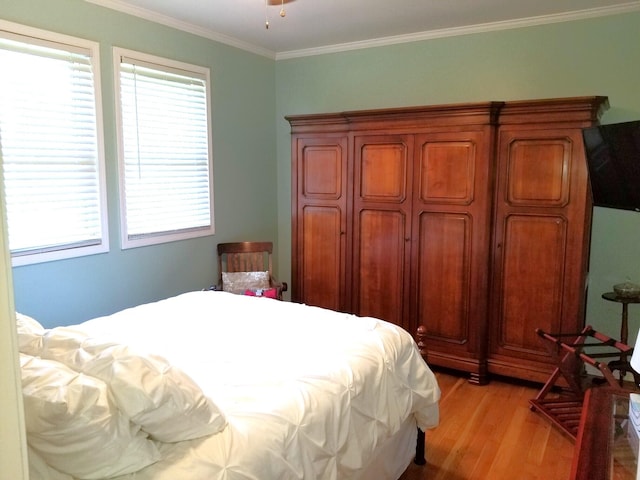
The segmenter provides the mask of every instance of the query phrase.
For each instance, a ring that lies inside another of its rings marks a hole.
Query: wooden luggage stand
[[[587,326],[578,334],[550,334],[536,328],[536,333],[546,341],[545,345],[557,366],[536,397],[530,400],[530,409],[534,411],[538,410],[551,421],[575,440],[580,422],[583,400],[586,389],[603,383],[619,389],[623,378],[618,379],[614,376],[607,362],[598,361],[599,358],[627,358],[631,356],[633,348],[596,331],[591,326]],[[585,365],[589,365],[599,371],[602,376],[586,374]],[[560,388],[560,393],[547,397],[554,386]],[[570,344],[560,339],[564,337],[574,337]],[[568,386],[555,384],[560,380],[564,380]]]

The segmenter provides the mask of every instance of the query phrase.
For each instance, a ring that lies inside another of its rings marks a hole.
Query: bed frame
[[[425,451],[425,432],[418,428],[417,429],[416,456],[415,454],[414,463],[418,465],[422,465],[426,464]],[[427,362],[427,351],[426,342],[427,330],[424,325],[420,325],[417,329],[416,334],[416,342],[421,355],[425,362]]]

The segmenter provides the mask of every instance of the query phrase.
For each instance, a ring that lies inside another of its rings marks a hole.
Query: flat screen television
[[[583,129],[583,138],[586,151],[587,161],[594,206],[640,211],[640,120],[628,122],[604,125]]]

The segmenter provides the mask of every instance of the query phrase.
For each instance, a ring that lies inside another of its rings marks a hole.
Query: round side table
[[[622,304],[621,328],[620,337],[620,341],[628,346],[628,304],[640,304],[640,296],[636,297],[625,297],[617,295],[615,292],[608,292],[603,294],[602,293],[602,298],[609,301],[617,302]],[[620,361],[614,361],[609,363],[609,368],[612,370],[616,369],[620,371],[620,382],[622,383],[626,372],[632,373],[637,384],[640,377],[640,375],[633,370],[628,362],[626,354],[620,354]]]

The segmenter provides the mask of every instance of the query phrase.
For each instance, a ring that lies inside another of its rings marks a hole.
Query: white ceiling
[[[145,18],[274,58],[284,58],[452,35],[577,19],[640,10],[640,0],[285,0],[286,17],[280,18],[281,0],[86,0],[92,3]],[[265,28],[265,17],[269,18],[270,28]],[[266,8],[265,1],[273,3]]]

